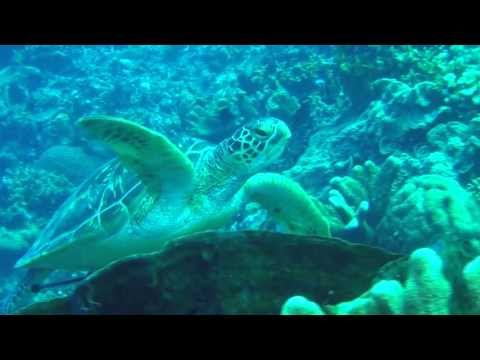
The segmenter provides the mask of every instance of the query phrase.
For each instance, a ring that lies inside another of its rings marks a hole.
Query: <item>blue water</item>
[[[76,46],[0,46],[0,298],[10,291],[15,277],[14,264],[35,242],[55,212],[75,189],[100,166],[115,156],[111,150],[85,133],[75,122],[82,117],[95,114],[123,117],[161,133],[182,149],[197,141],[213,147],[253,120],[272,117],[283,120],[293,135],[281,156],[263,171],[280,173],[299,183],[311,197],[327,208],[331,235],[408,255],[417,248],[431,247],[444,256],[457,252],[457,243],[468,243],[466,258],[471,259],[478,255],[480,181],[479,151],[480,135],[480,46],[226,46],[220,45]],[[252,212],[242,209],[222,230],[261,229],[289,232],[289,227],[276,222],[274,216],[262,210]]]

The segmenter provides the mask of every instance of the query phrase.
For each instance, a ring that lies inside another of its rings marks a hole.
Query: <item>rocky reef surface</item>
[[[290,294],[300,292],[326,303],[335,303],[360,293],[368,289],[380,268],[390,261],[398,259],[399,255],[363,245],[354,245],[339,239],[292,235],[269,232],[246,231],[242,232],[207,232],[174,241],[158,252],[144,255],[135,255],[116,262],[92,274],[68,296],[42,301],[21,310],[21,314],[278,314],[284,301]]]

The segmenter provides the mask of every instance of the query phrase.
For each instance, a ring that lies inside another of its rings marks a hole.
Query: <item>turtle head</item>
[[[240,128],[229,138],[224,141],[226,148],[226,157],[229,162],[246,169],[250,172],[258,171],[274,162],[283,152],[291,136],[290,130],[284,122],[276,118],[271,117],[267,117],[247,123]]]

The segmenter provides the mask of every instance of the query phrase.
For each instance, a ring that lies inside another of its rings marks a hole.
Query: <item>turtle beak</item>
[[[274,131],[273,135],[269,141],[270,145],[270,149],[268,150],[267,155],[269,159],[269,162],[276,160],[283,152],[288,142],[292,135],[290,130],[288,126],[282,120],[277,120],[275,124]]]
[[[278,126],[277,124],[279,135],[280,133],[285,140],[289,140],[290,139],[292,135],[290,130],[286,123],[280,120]]]
[[[280,120],[279,119],[276,125],[275,134],[273,140],[274,143],[285,142],[285,143],[290,139],[292,135],[288,125],[284,122]]]

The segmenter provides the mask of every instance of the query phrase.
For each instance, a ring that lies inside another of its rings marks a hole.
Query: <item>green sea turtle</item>
[[[41,291],[40,298],[53,298],[64,295],[49,292],[53,285],[70,284],[84,275],[63,278],[64,271],[94,271],[129,255],[159,252],[172,242],[203,231],[222,229],[230,223],[245,204],[254,202],[263,207],[282,228],[283,232],[331,237],[329,217],[322,205],[312,197],[296,182],[281,174],[261,172],[281,156],[291,136],[288,126],[278,118],[268,117],[247,123],[216,146],[197,148],[198,143],[183,151],[163,135],[129,120],[106,116],[88,116],[79,120],[79,125],[95,138],[103,142],[118,156],[101,167],[78,187],[56,212],[37,240],[16,265],[20,270],[15,291],[0,304],[0,311],[7,313],[15,312],[38,298],[35,293]]]
[[[250,122],[213,148],[198,152],[191,151],[183,152],[164,135],[128,120],[105,116],[89,116],[79,120],[79,125],[95,138],[102,141],[114,151],[118,158],[107,163],[81,185],[57,211],[38,239],[16,265],[17,268],[27,267],[72,270],[83,270],[96,269],[113,261],[132,254],[153,252],[160,249],[169,240],[193,233],[220,228],[227,223],[249,197],[263,204],[281,218],[280,209],[276,204],[291,200],[281,197],[283,183],[271,174],[256,174],[281,155],[292,133],[283,121],[270,117]],[[255,178],[254,174],[263,175]]]

